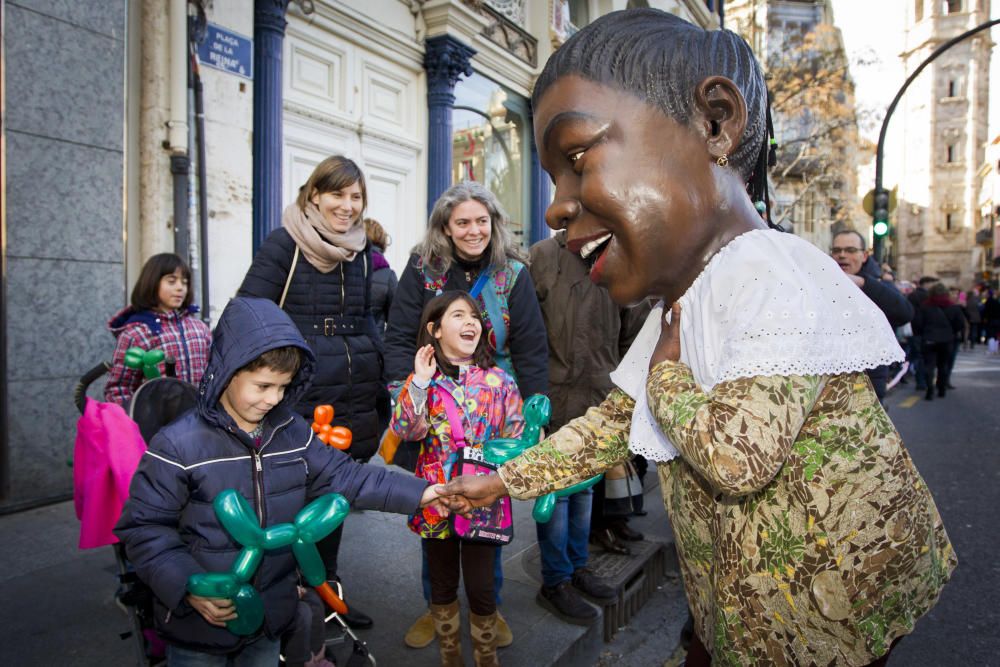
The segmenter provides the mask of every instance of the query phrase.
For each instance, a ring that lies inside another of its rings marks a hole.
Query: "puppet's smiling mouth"
[[[580,256],[591,268],[610,243],[613,238],[612,233],[607,233],[585,244],[580,250]]]

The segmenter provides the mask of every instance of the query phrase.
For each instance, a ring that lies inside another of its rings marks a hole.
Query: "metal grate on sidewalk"
[[[605,642],[611,642],[616,633],[624,628],[665,580],[671,567],[672,553],[669,545],[659,542],[640,541],[627,543],[632,552],[631,556],[597,552],[590,553],[589,567],[610,585],[618,589],[619,595],[616,601],[603,607],[603,637]]]

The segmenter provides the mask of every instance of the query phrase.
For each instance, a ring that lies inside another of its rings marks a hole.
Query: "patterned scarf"
[[[295,203],[288,206],[282,216],[282,223],[310,264],[322,273],[330,273],[341,261],[352,261],[366,246],[366,236],[364,226],[360,219],[345,233],[333,231],[315,204],[308,202],[304,211]]]

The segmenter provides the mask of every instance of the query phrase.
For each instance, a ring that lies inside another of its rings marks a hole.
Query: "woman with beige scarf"
[[[367,202],[364,174],[352,160],[336,155],[322,161],[300,189],[298,197],[283,213],[281,227],[273,231],[260,247],[237,295],[270,299],[280,305],[293,320],[316,355],[317,367],[313,383],[295,409],[311,422],[314,407],[321,404],[333,404],[335,411],[333,424],[349,427],[354,435],[349,453],[357,460],[367,460],[375,452],[379,435],[375,400],[382,386],[382,352],[371,311],[371,252],[362,218]],[[318,544],[330,579],[336,578],[338,552],[342,528]],[[369,627],[373,621],[352,606],[346,621],[355,627]]]

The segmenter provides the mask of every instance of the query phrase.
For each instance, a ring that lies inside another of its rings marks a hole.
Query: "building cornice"
[[[426,27],[426,37],[431,38],[443,35],[449,35],[461,42],[474,47],[478,36],[489,26],[490,22],[487,18],[478,14],[471,9],[460,3],[449,0],[430,0],[422,5],[421,9]]]

